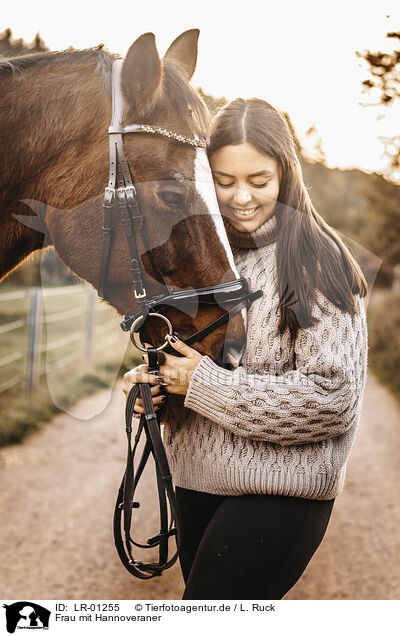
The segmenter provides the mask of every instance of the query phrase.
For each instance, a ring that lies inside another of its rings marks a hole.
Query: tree
[[[217,98],[212,95],[205,92],[202,87],[197,87],[197,91],[207,107],[211,117],[214,117],[220,109],[228,103],[228,101],[225,97],[221,97]]]
[[[364,80],[362,84],[368,89],[377,88],[380,92],[380,103],[387,104],[400,96],[400,51],[396,50],[391,53],[385,53],[381,52],[373,53],[369,51],[365,51],[357,54],[369,63],[369,70],[373,79]],[[386,37],[400,40],[400,31],[398,32],[391,32],[387,33]]]
[[[362,84],[368,92],[372,92],[377,95],[379,104],[387,105],[391,104],[400,97],[400,50],[394,50],[390,53],[380,52],[372,52],[367,50],[362,53],[358,52],[357,55],[366,61],[368,65],[368,69],[371,77],[363,81]],[[390,171],[388,177],[396,181],[400,181],[400,134],[393,137],[383,139],[385,153],[388,157],[390,161]],[[387,33],[386,37],[391,39],[400,41],[400,31]]]
[[[0,34],[0,57],[6,58],[29,54],[32,53],[44,52],[49,50],[38,33],[35,37],[32,43],[28,44],[21,38],[17,40],[13,40],[11,29],[7,28],[4,32]]]
[[[308,129],[306,132],[306,136],[308,143],[310,147],[306,149],[308,150],[303,149],[303,154],[308,161],[315,163],[325,164],[326,160],[326,156],[323,147],[323,143],[320,135],[314,122]]]
[[[371,77],[362,82],[367,91],[372,92],[377,95],[379,104],[390,105],[400,98],[400,50],[396,49],[389,53],[379,51],[375,53],[367,50],[362,53],[358,53],[368,64]],[[384,206],[384,213],[381,220],[381,236],[384,236],[384,244],[382,252],[385,258],[385,264],[390,267],[400,262],[400,214],[398,202],[395,197],[385,197],[384,184],[378,180],[370,198],[371,208]],[[383,140],[385,152],[390,161],[390,170],[387,176],[390,180],[400,183],[400,134]],[[400,31],[387,33],[386,37],[395,41],[400,42]]]

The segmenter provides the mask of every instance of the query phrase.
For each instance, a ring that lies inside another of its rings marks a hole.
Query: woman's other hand
[[[162,386],[160,377],[153,374],[149,374],[147,364],[141,364],[124,374],[123,385],[123,391],[126,397],[127,397],[134,384],[143,383],[155,384],[157,385],[150,388],[155,410],[159,409],[166,398],[165,395],[161,394],[161,390]],[[139,414],[144,414],[144,409],[143,402],[140,396],[135,401],[134,411]]]

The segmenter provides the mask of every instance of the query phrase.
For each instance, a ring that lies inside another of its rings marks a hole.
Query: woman
[[[164,437],[183,525],[179,560],[186,584],[184,599],[281,599],[298,580],[324,536],[336,497],[344,486],[345,466],[357,427],[366,374],[367,340],[365,311],[361,299],[368,291],[362,272],[340,239],[315,211],[306,190],[289,126],[278,111],[264,101],[238,99],[224,107],[213,121],[209,154],[218,198],[239,273],[248,280],[250,290],[263,289],[263,297],[254,302],[248,313],[247,347],[238,369],[225,370],[175,338],[169,338],[172,346],[185,355],[182,359],[168,355],[161,369],[167,392],[185,395],[184,408],[177,417],[168,409]],[[125,393],[136,381],[154,381],[143,365],[125,375]],[[158,409],[164,399],[155,386],[151,388]],[[136,411],[143,412],[141,400],[137,400]]]

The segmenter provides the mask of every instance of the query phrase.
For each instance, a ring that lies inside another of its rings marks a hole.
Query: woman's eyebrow
[[[229,177],[234,178],[233,175],[230,175],[221,171],[215,170],[214,169],[214,174],[218,174],[222,176],[226,176]]]
[[[272,176],[274,172],[267,170],[264,170],[248,175],[249,178],[251,178],[259,176]],[[234,178],[234,176],[223,172],[222,171],[214,170],[213,173],[216,174],[227,177]]]
[[[250,174],[249,177],[264,176],[271,176],[273,173],[271,171],[267,170],[263,170],[258,172]]]

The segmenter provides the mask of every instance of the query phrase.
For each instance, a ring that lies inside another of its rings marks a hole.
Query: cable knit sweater
[[[317,296],[321,305],[329,312],[325,315],[316,305],[312,312],[320,321],[312,327],[299,330],[294,347],[289,332],[280,335],[278,330],[279,312],[276,288],[276,215],[252,233],[241,233],[228,226],[228,232],[239,274],[248,280],[250,291],[263,289],[263,296],[254,302],[248,312],[247,347],[240,366],[233,370],[222,369],[206,355],[198,364],[191,379],[183,407],[170,400],[164,418],[164,441],[175,485],[189,489],[224,495],[257,494],[264,493],[326,500],[336,497],[343,487],[346,463],[357,428],[365,383],[367,359],[367,335],[365,309],[361,298],[356,297],[358,313],[353,316],[339,309],[317,291]]]

